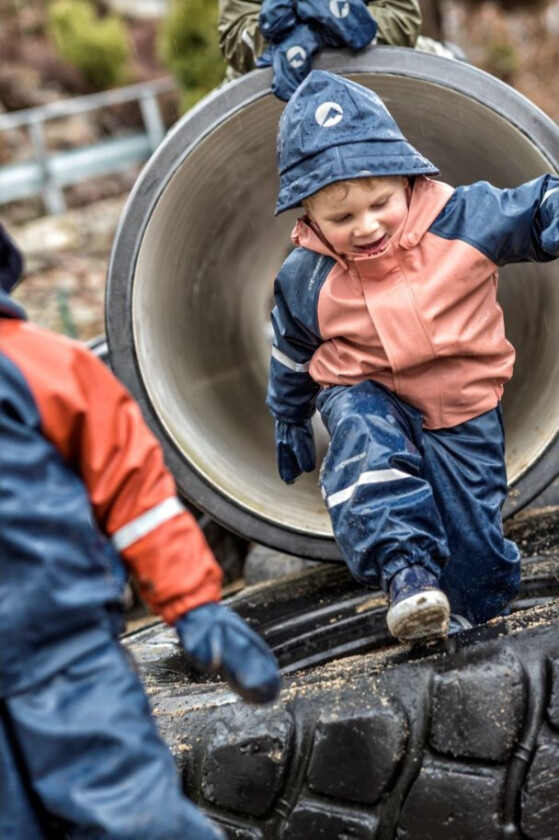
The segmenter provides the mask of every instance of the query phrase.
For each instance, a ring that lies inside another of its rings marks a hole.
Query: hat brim
[[[302,205],[302,201],[327,186],[336,182],[369,177],[435,175],[440,174],[438,169],[405,140],[384,140],[342,144],[330,147],[304,159],[284,172],[280,174],[280,186],[275,215]]]

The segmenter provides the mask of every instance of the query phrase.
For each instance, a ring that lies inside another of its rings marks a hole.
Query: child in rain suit
[[[290,100],[281,117],[278,134],[279,194],[276,213],[302,205],[306,211],[291,235],[296,248],[287,258],[275,282],[274,334],[267,403],[275,421],[278,466],[281,478],[289,483],[315,466],[311,418],[317,408],[331,439],[320,473],[320,484],[340,551],[356,579],[381,588],[389,595],[388,628],[402,641],[437,636],[489,620],[502,612],[519,591],[520,565],[518,548],[503,536],[501,512],[506,492],[501,394],[513,371],[514,350],[505,337],[502,312],[496,300],[498,266],[527,260],[548,261],[559,255],[559,179],[549,174],[513,189],[499,190],[484,181],[455,188],[428,177],[439,174],[435,166],[410,145],[375,92],[326,71],[312,71]]]
[[[47,837],[125,840],[218,840],[225,836],[182,793],[172,756],[158,735],[144,692],[116,637],[121,628],[120,605],[126,566],[135,576],[144,600],[174,628],[188,659],[196,668],[219,670],[242,696],[254,702],[270,702],[279,691],[279,675],[273,654],[241,618],[219,603],[222,573],[194,518],[179,502],[172,477],[164,466],[161,448],[145,424],[135,403],[109,370],[84,345],[30,325],[22,309],[5,294],[18,279],[22,262],[18,249],[0,226],[0,837],[4,840],[42,840]]]

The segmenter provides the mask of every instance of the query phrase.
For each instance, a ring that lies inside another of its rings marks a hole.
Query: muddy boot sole
[[[387,613],[387,623],[389,631],[393,636],[402,641],[411,641],[425,638],[442,637],[447,636],[449,628],[450,608],[446,597],[442,591],[434,589],[424,591],[411,596],[390,607]]]

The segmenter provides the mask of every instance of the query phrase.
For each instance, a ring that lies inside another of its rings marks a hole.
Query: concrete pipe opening
[[[179,122],[146,166],[124,211],[110,262],[107,295],[107,332],[113,370],[132,391],[161,442],[182,494],[223,524],[247,537],[285,551],[313,558],[336,559],[338,554],[314,473],[287,488],[277,477],[272,422],[264,403],[271,341],[269,325],[273,278],[289,250],[289,236],[296,212],[273,218],[277,187],[275,148],[276,129],[283,106],[270,92],[270,71],[256,71],[216,91]],[[376,48],[355,57],[340,51],[322,54],[316,66],[345,74],[374,89],[382,97],[411,142],[440,167],[442,179],[454,185],[485,179],[500,187],[513,186],[559,168],[559,128],[528,101],[507,86],[469,65],[404,49]],[[559,423],[559,261],[545,264],[526,263],[501,270],[500,293],[509,338],[518,350],[515,374],[504,399],[510,491],[506,514],[527,503],[556,476]],[[318,420],[319,457],[327,442]]]

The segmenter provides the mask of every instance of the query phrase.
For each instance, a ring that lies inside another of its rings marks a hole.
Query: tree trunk
[[[441,0],[420,0],[420,5],[423,18],[422,34],[437,40],[443,40],[443,17],[441,9]]]

